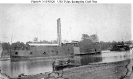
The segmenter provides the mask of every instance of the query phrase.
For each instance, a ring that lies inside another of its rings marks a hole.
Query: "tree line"
[[[78,43],[77,46],[78,46],[84,50],[91,50],[91,48],[95,48],[98,47],[102,49],[100,50],[104,50],[111,49],[114,45],[118,44],[122,44],[122,43],[131,45],[132,43],[132,41],[126,41],[122,42],[122,41],[117,42],[115,41],[109,42],[99,41],[99,39],[97,35],[95,34],[90,35],[90,36],[87,34],[82,34],[81,39]],[[57,40],[50,41],[44,40],[40,41],[42,40],[38,41],[38,39],[36,36],[33,41],[29,41],[25,43],[27,44],[22,43],[24,42],[18,42],[20,41],[11,44],[8,42],[6,42],[0,43],[2,46],[3,50],[18,49],[22,49],[23,50],[28,49],[26,50],[30,49],[30,45],[27,43],[38,43],[53,44],[57,44]],[[65,41],[67,41],[66,39]]]
[[[15,49],[21,50],[19,49],[23,50],[27,49],[27,51],[30,47],[28,43],[24,44],[23,42],[18,42],[10,44],[9,42],[5,42],[1,43],[3,50],[11,51],[10,50],[10,49],[17,50]]]
[[[81,40],[78,44],[78,46],[84,50],[91,50],[93,48],[100,48],[102,50],[108,50],[112,49],[112,47],[119,44],[119,45],[122,44],[120,45],[125,44],[129,45],[133,44],[131,40],[127,41],[120,41],[116,42],[116,41],[109,42],[99,41],[99,39],[97,35],[95,34],[90,35],[90,36],[87,34],[82,34]]]

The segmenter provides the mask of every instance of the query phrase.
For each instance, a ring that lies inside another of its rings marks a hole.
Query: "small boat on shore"
[[[59,60],[61,61],[54,61],[53,64],[53,71],[64,70],[62,69],[68,68],[77,67],[81,65],[73,63],[72,63],[70,59],[69,59],[65,61]]]

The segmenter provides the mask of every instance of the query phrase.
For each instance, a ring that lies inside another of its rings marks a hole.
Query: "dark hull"
[[[55,55],[57,56],[11,56],[11,60],[34,60],[45,59],[49,60],[47,59],[52,59],[61,58],[65,58],[66,56],[66,58],[74,55],[66,55],[62,56]],[[75,55],[73,56],[79,56],[88,55],[101,55],[101,52],[97,52],[95,53],[91,53],[77,54],[73,54]]]
[[[71,68],[81,66],[79,65],[72,64],[68,64],[66,65],[58,65],[54,66],[54,71],[57,71],[62,70],[66,68]]]
[[[75,54],[75,56],[87,55],[100,55],[102,53],[100,52],[96,52],[94,53],[87,53],[79,54]]]
[[[69,56],[49,56],[45,57],[47,56],[42,57],[38,57],[28,56],[11,56],[11,60],[13,61],[17,61],[30,60],[38,60],[45,59],[43,60],[47,59],[45,60],[52,59],[56,59],[60,58],[71,57]]]

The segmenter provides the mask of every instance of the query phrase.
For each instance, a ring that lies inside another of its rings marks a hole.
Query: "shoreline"
[[[127,66],[130,62],[129,58],[128,60],[118,61],[119,62],[104,63],[96,63],[82,66],[78,67],[71,68],[58,71],[56,73],[59,73],[59,75],[62,74],[62,77],[70,79],[95,79],[93,78],[98,79],[108,79],[110,77],[112,79],[119,79],[123,77],[124,76],[126,76],[126,74],[128,71]],[[41,79],[43,78],[46,79],[44,78],[48,79],[51,77],[47,75],[49,74],[47,73],[51,74],[49,73],[53,73],[55,72],[48,72],[46,73],[41,73],[34,75],[30,75],[26,76],[26,75],[20,78],[19,79]],[[17,79],[19,78],[10,78],[13,79]]]

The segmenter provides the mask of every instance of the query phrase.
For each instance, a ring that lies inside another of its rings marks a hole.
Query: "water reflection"
[[[24,73],[26,75],[38,74],[39,73],[50,72],[54,69],[52,69],[52,64],[54,60],[42,60],[26,61],[12,61],[9,60],[5,61],[0,61],[0,66],[3,73],[5,73],[11,77],[16,77],[21,74]],[[103,63],[119,61],[127,59],[131,58],[130,57],[130,56],[129,52],[118,52],[120,53],[112,52],[102,52],[102,54],[100,55],[95,55],[89,56],[91,55],[75,56],[70,58],[72,61],[72,63],[80,65],[88,65],[90,63]]]
[[[1,61],[0,67],[1,65],[2,68],[2,72],[8,74],[6,75],[10,75],[10,77],[17,77],[19,75],[23,73],[27,75],[31,75],[34,74],[47,72],[52,71],[52,66],[50,61],[39,60],[37,61]]]
[[[100,56],[92,56],[88,55],[85,55],[81,56],[74,56],[73,58],[74,62],[72,63],[83,65],[88,65],[90,63],[101,62],[102,61],[102,57]]]

